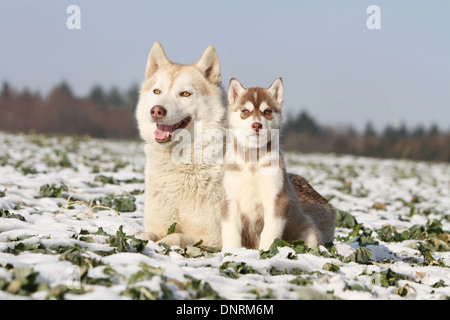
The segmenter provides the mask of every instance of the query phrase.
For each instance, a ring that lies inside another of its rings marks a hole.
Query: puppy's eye
[[[266,109],[265,111],[264,109],[264,114],[267,115],[268,115],[272,114],[272,110],[268,109]]]
[[[241,110],[242,113],[246,115],[247,115],[249,114],[249,110],[245,109]]]
[[[182,91],[181,93],[180,91],[180,96],[183,97],[188,97],[192,95],[193,94],[187,91]]]
[[[153,93],[157,95],[161,94],[161,90],[159,89],[155,89],[154,88]]]

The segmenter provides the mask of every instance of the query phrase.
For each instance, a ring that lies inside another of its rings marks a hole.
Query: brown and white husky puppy
[[[333,241],[335,225],[334,211],[331,205],[321,196],[300,176],[287,173],[284,160],[278,146],[279,132],[282,120],[283,84],[281,78],[277,78],[269,88],[245,88],[235,79],[230,80],[228,95],[228,120],[226,162],[224,169],[224,185],[225,197],[222,204],[222,244],[224,249],[242,247],[267,250],[276,237],[289,242],[302,239],[310,248]]]

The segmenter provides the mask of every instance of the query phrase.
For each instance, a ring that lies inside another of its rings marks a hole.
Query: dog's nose
[[[258,122],[254,122],[252,125],[252,129],[256,131],[258,133],[261,128],[262,130],[262,124]]]
[[[153,119],[158,120],[162,118],[166,115],[167,111],[163,107],[159,105],[155,105],[150,111],[151,115]]]

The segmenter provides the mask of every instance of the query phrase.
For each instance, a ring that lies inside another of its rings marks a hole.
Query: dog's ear
[[[280,77],[275,80],[268,89],[267,89],[272,96],[276,99],[279,104],[282,104],[283,102],[283,85],[282,78]]]
[[[233,78],[230,81],[228,91],[228,101],[229,105],[232,105],[242,94],[245,90],[245,89],[242,85],[237,79]]]
[[[212,83],[216,85],[220,85],[221,81],[220,67],[220,63],[218,55],[214,47],[210,46],[204,51],[202,56],[195,66],[202,71],[206,78]]]
[[[167,58],[165,53],[160,43],[159,42],[155,42],[149,54],[146,68],[145,77],[147,79],[155,73],[158,69],[159,68],[170,63],[170,62]]]

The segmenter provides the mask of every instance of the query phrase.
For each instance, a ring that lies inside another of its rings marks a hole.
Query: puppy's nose
[[[262,130],[262,124],[258,122],[254,122],[252,125],[252,129],[256,131],[258,133],[261,128]]]
[[[155,105],[150,111],[151,115],[153,119],[158,120],[162,118],[166,115],[167,111],[163,107],[159,105]]]

